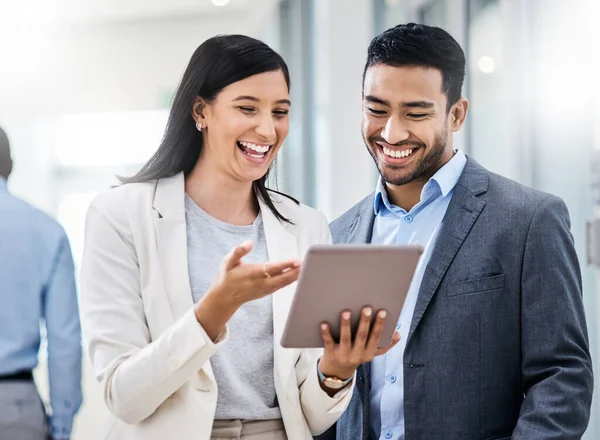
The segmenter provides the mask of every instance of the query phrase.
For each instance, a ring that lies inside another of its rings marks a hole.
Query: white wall
[[[61,29],[49,29],[42,32],[40,43],[26,48],[30,50],[27,57],[11,49],[13,57],[5,62],[10,68],[0,70],[0,116],[57,114],[67,112],[143,109],[152,109],[164,106],[165,95],[174,89],[193,51],[207,38],[220,33],[251,33],[256,30],[243,15],[227,16],[217,20],[198,17],[135,23],[120,23],[77,28],[73,26]],[[23,58],[33,58],[20,65],[11,64]],[[20,38],[28,31],[16,37],[18,47]]]

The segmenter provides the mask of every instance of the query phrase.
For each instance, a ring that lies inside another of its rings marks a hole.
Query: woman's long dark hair
[[[202,133],[197,130],[192,114],[192,108],[198,96],[208,103],[212,102],[221,90],[231,84],[256,74],[281,70],[284,75],[289,91],[290,81],[288,68],[282,57],[263,42],[244,35],[222,35],[211,38],[198,47],[194,53],[185,71],[174,98],[164,135],[157,151],[135,176],[128,178],[120,178],[122,184],[143,182],[170,177],[182,172],[187,176],[196,165],[203,145]],[[276,208],[265,184],[271,167],[263,177],[253,182],[254,191],[262,198],[272,212],[278,219],[290,223]]]

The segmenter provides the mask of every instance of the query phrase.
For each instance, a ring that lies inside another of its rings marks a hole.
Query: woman
[[[106,404],[115,417],[108,439],[183,439],[240,438],[305,440],[328,429],[344,411],[352,395],[354,371],[359,364],[382,352],[376,349],[384,318],[378,316],[369,338],[369,311],[363,317],[361,332],[352,346],[347,337],[341,344],[334,343],[326,326],[322,331],[326,347],[321,358],[321,351],[282,349],[279,342],[300,268],[299,260],[309,245],[331,241],[325,216],[278,193],[267,190],[265,184],[269,168],[288,133],[289,75],[283,59],[265,44],[243,35],[219,36],[206,41],[194,53],[174,99],[164,138],[157,152],[136,176],[96,198],[89,208],[81,281],[81,307],[83,328],[96,375],[102,383]],[[349,318],[342,319],[345,333],[349,334]]]

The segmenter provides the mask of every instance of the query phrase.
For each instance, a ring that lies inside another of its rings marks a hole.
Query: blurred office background
[[[368,42],[378,33],[398,23],[412,21],[445,27],[461,43],[469,58],[464,94],[472,101],[467,124],[457,138],[457,146],[491,170],[563,198],[570,209],[573,231],[583,271],[584,294],[597,379],[600,375],[600,303],[594,266],[587,264],[586,222],[593,220],[599,197],[597,157],[600,150],[600,88],[598,79],[600,31],[591,24],[600,14],[598,0],[249,0],[0,0],[0,123],[12,140],[15,168],[8,189],[58,218],[69,234],[77,267],[82,253],[84,218],[89,201],[98,193],[116,182],[115,175],[131,175],[148,159],[160,141],[173,91],[194,49],[206,38],[221,33],[242,33],[258,37],[276,48],[288,62],[292,77],[292,128],[278,165],[279,186],[306,203],[323,210],[332,220],[372,190],[377,175],[360,137],[361,77]],[[76,421],[73,440],[99,439],[106,417],[100,390],[85,359],[84,404]],[[600,439],[600,403],[597,393],[586,440]],[[47,396],[44,350],[35,379]]]

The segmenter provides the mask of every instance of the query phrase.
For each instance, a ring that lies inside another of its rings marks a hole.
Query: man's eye
[[[381,115],[385,114],[385,111],[377,110],[372,108],[368,108],[369,112],[376,115]]]
[[[418,114],[412,113],[407,115],[410,117],[413,118],[422,118],[427,116],[427,114]]]

